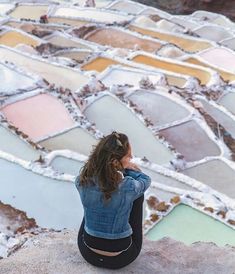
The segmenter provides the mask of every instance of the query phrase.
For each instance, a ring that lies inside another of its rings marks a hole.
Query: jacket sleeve
[[[147,190],[151,183],[151,178],[147,175],[142,172],[133,170],[131,169],[125,169],[124,173],[122,174],[126,177],[129,177],[126,179],[129,179],[131,188],[135,193],[136,194],[139,196],[145,192]]]

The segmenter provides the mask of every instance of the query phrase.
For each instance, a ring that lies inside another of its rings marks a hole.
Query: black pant
[[[133,231],[132,238],[132,244],[127,250],[116,256],[106,256],[98,254],[94,252],[85,245],[83,240],[84,224],[84,217],[78,234],[78,246],[82,256],[86,261],[95,266],[100,267],[112,269],[118,269],[123,267],[129,264],[135,260],[139,254],[142,246],[142,241],[143,237],[142,230],[142,223],[143,207],[144,195],[142,195],[133,202],[133,206],[130,215],[129,222],[131,226]]]

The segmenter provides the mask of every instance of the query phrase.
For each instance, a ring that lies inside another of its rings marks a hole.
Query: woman
[[[126,135],[115,132],[111,132],[113,133],[101,139],[93,151],[76,180],[76,186],[79,192],[84,209],[84,217],[78,235],[78,246],[81,253],[85,260],[91,264],[100,267],[112,269],[117,269],[126,266],[136,259],[140,252],[142,245],[142,220],[144,193],[150,185],[150,177],[141,172],[138,166],[130,162],[132,157],[131,146]]]

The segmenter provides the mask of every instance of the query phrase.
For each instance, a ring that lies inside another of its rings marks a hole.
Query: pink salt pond
[[[48,135],[61,131],[74,125],[74,123],[66,109],[60,101],[51,95],[47,94],[40,94],[35,96],[18,101],[8,105],[0,109],[0,110],[6,117],[8,121],[25,133],[33,140],[36,141]]]

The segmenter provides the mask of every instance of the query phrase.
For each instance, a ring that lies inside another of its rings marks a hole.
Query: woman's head
[[[125,134],[114,132],[102,138],[92,151],[87,162],[86,163],[83,168],[80,175],[80,184],[84,186],[90,183],[91,178],[96,177],[98,180],[100,189],[104,194],[106,200],[111,197],[111,193],[116,190],[121,179],[121,174],[117,171],[124,170],[125,166],[131,157],[131,149],[128,138]]]

